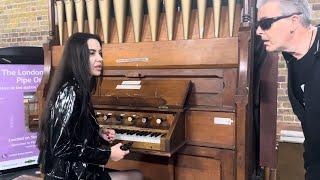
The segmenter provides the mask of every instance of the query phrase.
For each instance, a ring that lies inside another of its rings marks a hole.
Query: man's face
[[[256,34],[260,36],[263,41],[267,51],[271,52],[278,51],[276,52],[285,51],[291,36],[289,27],[292,27],[291,19],[291,15],[290,17],[282,18],[272,23],[269,29],[264,29],[264,27],[260,25],[257,29]],[[281,13],[280,7],[278,2],[271,1],[273,2],[268,2],[262,6],[261,7],[258,11],[258,22],[263,22],[264,19],[269,18],[273,18],[282,16]]]

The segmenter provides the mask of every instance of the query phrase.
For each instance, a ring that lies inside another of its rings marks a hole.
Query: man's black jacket
[[[306,73],[307,80],[305,84],[304,91],[305,106],[299,103],[299,102],[294,95],[293,91],[292,68],[294,59],[291,55],[287,53],[283,53],[285,59],[286,59],[288,70],[288,95],[294,112],[297,116],[301,122],[302,128],[304,133],[305,139],[304,145],[305,149],[304,157],[305,161],[305,166],[307,167],[311,165],[320,164],[320,48],[320,44],[319,31],[315,40],[316,50],[311,50],[314,52],[307,52],[312,53],[315,58],[313,64],[312,68],[308,71]]]

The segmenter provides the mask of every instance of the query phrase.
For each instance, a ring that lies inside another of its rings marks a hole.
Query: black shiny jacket
[[[73,82],[66,82],[58,92],[56,102],[49,104],[50,112],[50,119],[48,125],[48,139],[46,145],[46,150],[42,151],[40,155],[40,159],[45,176],[45,179],[60,179],[73,180],[88,179],[93,180],[106,179],[110,179],[110,176],[100,167],[107,163],[111,153],[110,146],[102,146],[104,140],[99,135],[99,126],[94,116],[93,110],[88,110],[86,121],[80,121],[81,102],[77,84]]]

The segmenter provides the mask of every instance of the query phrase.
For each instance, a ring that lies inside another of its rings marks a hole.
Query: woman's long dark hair
[[[89,62],[90,54],[87,42],[90,39],[95,39],[99,41],[100,45],[103,45],[99,36],[93,34],[83,33],[75,33],[70,37],[65,45],[62,57],[60,63],[59,68],[54,74],[53,80],[50,84],[50,87],[48,95],[46,99],[46,107],[40,119],[40,129],[38,134],[37,143],[39,150],[43,150],[46,148],[46,144],[48,137],[48,126],[50,118],[50,110],[49,106],[55,102],[57,97],[57,93],[63,84],[69,81],[75,81],[79,86],[79,92],[81,99],[81,111],[79,119],[87,120],[81,117],[87,117],[89,107],[91,94],[95,92],[98,83],[101,82],[101,77],[103,76],[102,71],[100,77],[91,76],[90,71],[90,64]]]

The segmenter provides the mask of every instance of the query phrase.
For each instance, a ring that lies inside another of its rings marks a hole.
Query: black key
[[[140,136],[142,135],[142,134],[141,130],[140,132],[139,132],[135,135]]]
[[[148,135],[153,133],[150,132],[146,132],[146,134],[144,135],[148,136]]]
[[[150,132],[143,131],[143,136],[147,136],[149,133]]]

